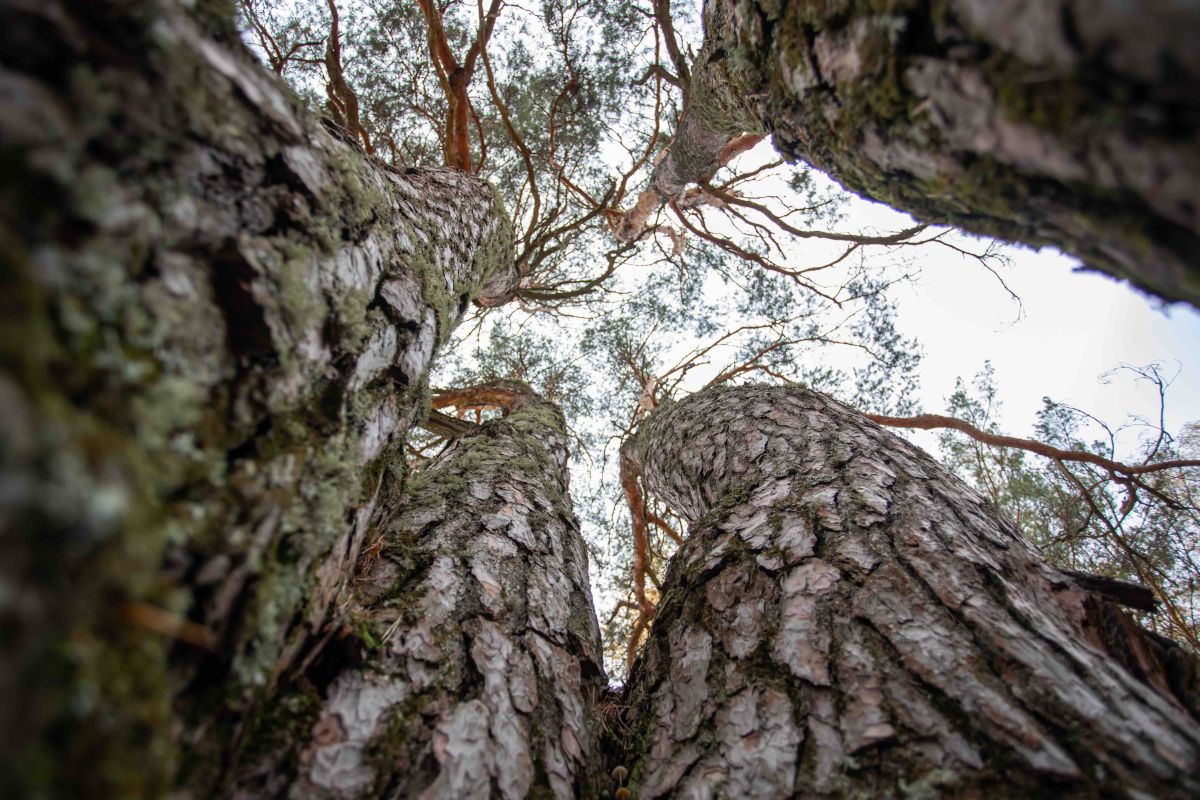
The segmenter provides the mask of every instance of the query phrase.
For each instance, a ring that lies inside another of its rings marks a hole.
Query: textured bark
[[[650,641],[632,672],[626,702],[637,734],[629,755],[639,798],[681,797],[1193,797],[1200,789],[1200,727],[1166,674],[1168,657],[1118,610],[1047,564],[996,509],[919,450],[819,394],[777,386],[710,390],[663,408],[643,424],[633,449],[647,486],[692,522],[690,535],[671,564]]]
[[[1055,245],[1089,265],[1165,298],[1200,304],[1200,91],[1200,11],[1195,4],[1171,1],[1132,3],[1115,0],[949,0],[889,2],[779,2],[775,0],[706,0],[706,48],[710,71],[723,73],[730,87],[712,96],[750,99],[781,153],[825,171],[850,190],[913,214],[921,221],[955,225],[969,231],[1036,246]],[[739,104],[724,106],[723,115],[743,113]]]
[[[651,177],[650,188],[664,200],[678,197],[688,185],[709,181],[722,164],[722,151],[732,139],[743,133],[757,133],[762,129],[749,100],[737,94],[727,77],[720,60],[706,46],[696,58],[690,82],[687,103],[671,142]]]
[[[325,684],[319,701],[294,699],[292,707],[309,709],[310,735],[296,738],[297,719],[252,733],[248,738],[280,742],[243,767],[237,797],[279,796],[290,781],[292,795],[315,798],[395,797],[462,798],[549,796],[564,798],[584,796],[599,749],[591,727],[594,707],[605,688],[598,628],[590,596],[586,549],[569,501],[565,423],[557,407],[526,394],[513,411],[456,443],[414,478],[402,497],[381,503],[381,537],[359,570],[349,624],[356,637],[330,645],[309,672]]]
[[[513,280],[510,225],[488,185],[452,170],[396,171],[364,156],[352,138],[306,114],[297,98],[244,51],[219,2],[173,2],[2,0],[0,36],[0,260],[0,627],[0,792],[131,796],[161,793],[182,743],[193,762],[209,763],[287,668],[309,653],[314,636],[338,606],[384,476],[403,468],[399,441],[422,404],[428,361],[474,297],[506,291]]]
[[[668,202],[680,199],[688,185],[708,183],[720,168],[761,140],[761,125],[749,100],[737,94],[736,88],[728,78],[722,59],[706,46],[695,59],[694,71],[689,76],[684,109],[670,143],[653,171],[647,189],[640,193],[636,204],[622,215],[613,232],[620,241],[635,241],[647,234],[650,217]]]

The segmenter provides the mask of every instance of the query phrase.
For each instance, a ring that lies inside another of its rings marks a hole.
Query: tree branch
[[[1038,441],[1003,435],[987,433],[963,420],[942,415],[926,414],[909,417],[896,417],[867,413],[863,413],[864,417],[878,424],[890,427],[929,430],[947,428],[957,430],[980,442],[994,446],[1016,448],[1056,460],[1092,464],[1114,473],[1133,476],[1177,468],[1200,467],[1200,459],[1184,459],[1164,461],[1151,464],[1131,465],[1091,453],[1075,450],[1064,450]]]

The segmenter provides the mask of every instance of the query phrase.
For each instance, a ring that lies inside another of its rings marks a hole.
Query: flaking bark
[[[1200,729],[1195,718],[1195,682],[1171,679],[1171,661],[1185,656],[1143,634],[1128,617],[1046,563],[995,508],[919,450],[817,393],[779,386],[713,389],[661,409],[644,423],[629,456],[638,460],[646,485],[692,523],[689,537],[671,563],[651,637],[632,672],[626,700],[637,736],[630,753],[639,798],[732,796],[759,797],[1193,797],[1200,788]]]
[[[598,628],[590,596],[586,549],[569,499],[565,424],[559,410],[525,391],[523,398],[507,416],[458,441],[414,478],[402,496],[379,504],[380,537],[360,567],[347,626],[354,635],[331,645],[309,672],[324,685],[311,713],[309,735],[296,738],[294,727],[285,728],[281,746],[240,767],[237,796],[281,796],[289,781],[291,795],[312,798],[408,797],[461,798],[587,797],[599,753],[592,725],[594,707],[605,688]],[[298,691],[313,691],[312,681],[297,681]]]
[[[4,638],[0,666],[0,795],[160,796],[180,761],[199,787],[220,774],[223,755],[284,673],[306,657],[341,602],[384,478],[402,470],[401,438],[422,405],[429,359],[476,296],[506,293],[514,280],[510,224],[488,185],[454,170],[393,170],[365,156],[351,136],[308,115],[284,84],[257,64],[238,41],[226,3],[4,0],[0,6],[0,161],[0,279],[0,621]]]
[[[904,0],[892,3],[706,0],[704,13],[706,40],[694,73],[726,78],[728,86],[708,96],[737,102],[692,103],[682,129],[722,130],[722,122],[742,117],[748,101],[782,154],[825,171],[850,190],[930,221],[1033,246],[1052,245],[1079,257],[1086,266],[1109,273],[1164,298],[1200,305],[1200,146],[1196,145],[1200,124],[1200,12],[1193,3],[1072,0],[1025,2],[986,0]]]

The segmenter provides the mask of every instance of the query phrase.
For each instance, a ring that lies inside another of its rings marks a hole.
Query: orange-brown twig
[[[462,63],[458,62],[451,49],[443,23],[442,12],[431,0],[418,0],[418,4],[426,21],[428,42],[431,56],[447,101],[443,146],[444,164],[469,172],[477,165],[473,165],[470,143],[470,131],[473,112],[467,90],[474,73],[476,62],[488,42],[503,4],[502,0],[493,0],[485,13],[480,2],[480,27]]]
[[[636,462],[631,456],[623,453],[620,460],[620,481],[630,512],[634,544],[633,587],[638,608],[638,616],[629,640],[626,653],[627,669],[631,669],[640,635],[654,615],[655,607],[648,597],[646,591],[646,582],[649,557],[647,509],[640,485],[640,471]]]
[[[952,417],[933,414],[926,414],[909,417],[896,417],[867,413],[863,413],[866,418],[878,424],[890,427],[918,429],[936,429],[947,428],[957,430],[980,442],[994,446],[1016,448],[1057,460],[1092,464],[1114,473],[1129,476],[1138,476],[1170,469],[1189,467],[1200,467],[1200,459],[1183,459],[1136,465],[1125,464],[1096,454],[1083,451],[1064,450],[1038,441],[1011,436],[987,433],[965,421]]]
[[[216,649],[217,637],[213,631],[202,625],[177,616],[158,607],[142,602],[128,602],[121,606],[121,616],[128,624],[210,651]]]

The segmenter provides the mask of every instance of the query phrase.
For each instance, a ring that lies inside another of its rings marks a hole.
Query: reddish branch
[[[481,12],[480,27],[462,63],[458,61],[451,49],[443,23],[442,10],[435,6],[433,0],[417,0],[426,22],[428,42],[431,56],[447,101],[443,146],[444,161],[446,165],[470,172],[474,170],[470,144],[470,131],[473,112],[467,91],[480,55],[486,47],[503,4],[502,0],[492,0],[486,13]]]
[[[420,426],[442,439],[455,439],[478,431],[484,414],[488,412],[510,412],[538,396],[527,385],[518,381],[498,380],[466,388],[435,390],[431,400],[431,410]],[[456,413],[452,416],[439,410],[452,407]],[[464,418],[469,414],[475,418],[474,422]],[[421,453],[413,453],[422,458]]]
[[[633,208],[626,212],[614,216],[612,224],[615,236],[620,241],[636,241],[650,232],[648,225],[649,218],[666,204],[681,197],[688,183],[706,184],[718,170],[727,165],[735,158],[751,149],[766,137],[755,134],[745,134],[740,136],[724,138],[717,152],[714,169],[709,174],[690,180],[677,175],[664,176],[662,161],[656,169],[649,188],[640,194]]]
[[[1017,448],[1056,460],[1092,464],[1115,474],[1135,476],[1171,469],[1190,467],[1200,467],[1200,459],[1182,459],[1135,465],[1126,464],[1088,452],[1061,449],[1033,440],[985,432],[965,421],[951,417],[933,414],[925,414],[912,417],[895,417],[865,413],[865,417],[875,423],[891,427],[932,430],[946,428],[957,430],[982,443],[1000,447]]]
[[[453,406],[461,412],[468,410],[511,410],[533,396],[531,389],[523,384],[509,381],[498,381],[467,388],[438,390],[434,391],[431,402],[432,408],[439,409]]]
[[[640,486],[640,470],[633,458],[623,453],[620,460],[620,481],[630,511],[634,545],[633,586],[637,604],[638,615],[627,643],[626,651],[627,669],[631,669],[640,639],[655,614],[655,607],[646,594],[646,582],[649,563],[648,514],[645,499]]]
[[[374,147],[366,131],[361,124],[358,99],[356,94],[345,80],[340,44],[339,15],[335,0],[327,0],[331,16],[331,30],[326,42],[325,64],[328,77],[327,91],[331,105],[341,118],[337,121],[355,138],[360,139],[367,154],[374,154]]]
[[[718,152],[717,161],[722,166],[726,165],[738,156],[750,150],[766,138],[764,135],[747,133],[730,139]]]

